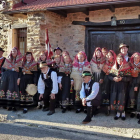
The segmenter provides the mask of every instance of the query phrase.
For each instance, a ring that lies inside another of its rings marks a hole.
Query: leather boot
[[[91,122],[92,111],[92,107],[87,107],[87,115],[85,119],[84,119],[82,123],[85,124],[89,123],[90,122]]]
[[[51,115],[55,113],[55,104],[56,100],[54,99],[50,99],[50,103],[49,110],[50,110],[48,114],[46,115]]]

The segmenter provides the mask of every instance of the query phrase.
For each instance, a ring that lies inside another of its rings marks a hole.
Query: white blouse
[[[52,83],[53,83],[52,89],[51,93],[53,94],[57,94],[58,93],[58,89],[57,76],[56,72],[52,71],[51,74]],[[42,79],[41,75],[40,75],[38,83],[38,93],[43,94],[44,94],[45,90],[45,84],[43,80]],[[44,75],[44,79],[45,78],[49,71],[49,68],[48,71],[46,74],[42,74]]]

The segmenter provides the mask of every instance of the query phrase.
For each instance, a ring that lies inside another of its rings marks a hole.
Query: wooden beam
[[[85,10],[83,12],[84,14],[89,15],[89,8],[85,8]]]
[[[111,21],[105,22],[95,23],[97,22],[92,22],[78,21],[73,21],[72,24],[75,25],[91,26],[111,26]],[[127,25],[140,24],[140,19],[126,19],[122,20],[117,20],[117,25]]]
[[[111,12],[115,12],[115,7],[113,5],[109,5],[109,8]]]
[[[13,24],[12,26],[11,24],[11,29],[12,29],[25,28],[27,28],[27,24]]]

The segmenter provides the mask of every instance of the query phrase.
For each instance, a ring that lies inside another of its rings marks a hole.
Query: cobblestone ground
[[[15,112],[9,111],[3,110],[5,109],[0,109],[0,120],[1,122],[19,124],[23,124],[29,126],[43,128],[47,128],[56,130],[60,130],[73,133],[89,135],[90,136],[94,135],[98,136],[103,137],[103,140],[109,139],[113,140],[114,139],[127,139],[125,140],[134,139],[140,139],[140,125],[136,122],[139,121],[135,118],[130,118],[127,114],[127,117],[125,121],[120,120],[114,121],[113,116],[114,118],[114,113],[109,116],[105,116],[105,114],[101,113],[92,118],[92,122],[88,124],[84,125],[80,122],[84,119],[86,115],[83,113],[76,114],[74,111],[68,111],[64,114],[62,114],[60,109],[56,109],[56,113],[55,114],[51,116],[47,116],[47,112],[42,112],[44,111],[35,109],[29,110],[27,114],[22,114],[22,110]]]

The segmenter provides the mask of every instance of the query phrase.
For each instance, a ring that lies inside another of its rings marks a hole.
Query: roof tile
[[[88,4],[97,3],[101,3],[110,1],[114,2],[112,1],[121,1],[119,0],[26,0],[24,1],[28,4],[26,5],[25,5],[22,3],[20,3],[16,5],[14,5],[12,10],[9,11],[22,10],[27,10],[25,9],[34,10],[42,10],[52,7],[61,7],[66,6],[81,5]]]

